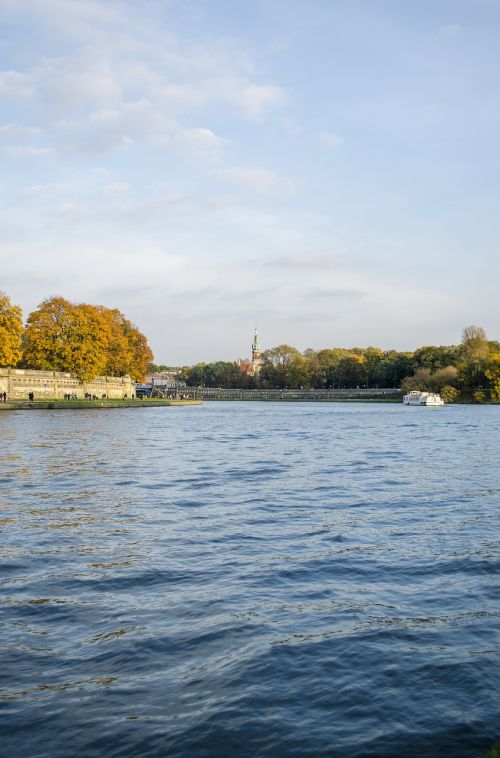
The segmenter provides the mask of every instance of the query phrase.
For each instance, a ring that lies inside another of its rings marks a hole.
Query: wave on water
[[[144,409],[82,416],[80,412],[3,413],[0,417],[0,610],[2,658],[0,673],[0,753],[9,758],[87,756],[324,756],[358,758],[477,757],[500,739],[500,609],[499,482],[500,434],[496,408],[444,407],[435,412],[384,404],[268,404],[212,402],[174,414],[167,409]]]

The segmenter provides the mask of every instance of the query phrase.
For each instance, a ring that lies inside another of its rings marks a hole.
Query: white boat
[[[439,394],[414,390],[416,391],[411,391],[403,397],[403,402],[405,405],[420,406],[443,406],[444,402]]]

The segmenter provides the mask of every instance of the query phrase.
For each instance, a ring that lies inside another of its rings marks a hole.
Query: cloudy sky
[[[297,347],[372,345],[400,349],[459,342],[461,329],[472,322],[483,326],[491,338],[500,338],[498,299],[500,219],[500,2],[489,0],[251,0],[0,0],[0,158],[1,162],[0,285],[27,314],[44,298],[58,293],[72,300],[117,306],[147,334],[158,362],[180,364],[248,356],[255,322],[264,347],[286,342]]]

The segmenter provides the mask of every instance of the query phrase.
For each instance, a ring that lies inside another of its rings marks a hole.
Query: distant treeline
[[[177,370],[177,376],[191,386],[283,389],[377,388],[386,387],[440,391],[448,402],[458,398],[477,400],[500,400],[500,342],[488,340],[483,328],[470,326],[463,330],[461,344],[451,346],[423,346],[412,352],[384,351],[378,347],[308,349],[302,352],[288,345],[281,345],[262,352],[259,376],[248,375],[248,365],[222,361],[198,364]],[[119,310],[82,303],[72,303],[61,297],[53,297],[43,301],[28,317],[24,327],[21,308],[12,304],[8,296],[0,291],[0,365],[70,372],[85,380],[92,380],[96,375],[130,376],[136,381],[142,381],[148,371],[167,369],[152,363],[153,355],[146,338]]]
[[[423,346],[412,352],[384,351],[378,347],[356,348],[327,348],[316,351],[311,349],[302,352],[288,345],[281,345],[262,352],[260,374],[256,377],[249,376],[238,364],[231,362],[200,363],[178,372],[189,386],[244,388],[371,388],[384,387],[438,391],[450,402],[461,397],[479,402],[489,399],[500,400],[500,342],[488,341],[483,328],[471,326],[464,329],[461,344],[452,346]]]
[[[44,370],[51,370],[74,373],[83,381],[90,381],[97,375],[120,376],[130,375],[133,380],[142,381],[153,358],[153,354],[144,335],[119,310],[82,303],[72,303],[61,297],[52,297],[43,301],[37,309],[30,314],[24,327],[21,308],[12,304],[8,296],[0,291],[0,366],[5,366]]]

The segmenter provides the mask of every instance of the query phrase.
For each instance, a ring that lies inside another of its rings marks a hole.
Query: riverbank
[[[402,399],[393,397],[379,398],[370,397],[362,398],[353,397],[319,398],[288,397],[234,397],[230,398],[226,397],[207,397],[202,399],[207,400],[216,400],[224,402],[247,401],[275,403],[301,403],[305,402],[312,403],[350,403],[354,404],[358,403],[389,404],[402,404]],[[446,405],[482,405],[486,406],[493,405],[500,405],[500,401],[487,401],[480,403],[464,400],[459,400],[452,403],[446,403]]]
[[[40,410],[55,409],[60,410],[71,409],[130,408],[157,407],[175,407],[201,405],[202,401],[198,399],[185,399],[181,400],[167,399],[158,399],[124,399],[76,400],[72,401],[62,400],[17,401],[0,403],[0,411],[5,410]]]
[[[186,388],[186,392],[196,392],[196,395],[204,400],[245,401],[324,402],[368,402],[401,402],[403,393],[399,390],[392,388],[369,389],[255,389],[200,388]]]

